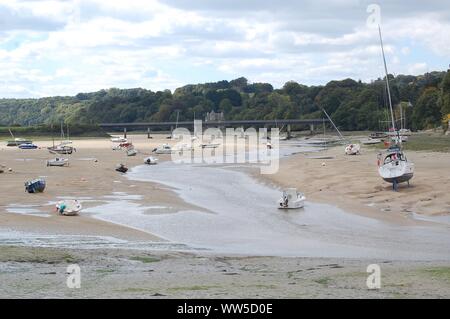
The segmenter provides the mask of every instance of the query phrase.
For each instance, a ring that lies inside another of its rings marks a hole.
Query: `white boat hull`
[[[172,150],[170,148],[169,150],[165,149],[159,149],[155,151],[155,153],[160,155],[167,154],[172,154]]]
[[[111,138],[111,142],[116,143],[126,143],[127,141],[127,139],[125,138],[115,137],[117,138]]]
[[[135,156],[137,155],[137,151],[134,149],[130,149],[126,151],[127,156]]]
[[[299,193],[296,189],[291,188],[284,191],[283,194],[282,198],[278,201],[278,208],[281,209],[296,209],[303,208],[306,200],[305,196],[303,193]]]
[[[165,144],[153,150],[154,153],[157,154],[161,155],[166,154],[172,154],[174,152],[171,147],[167,144]]]
[[[304,197],[302,198],[291,202],[290,201],[288,205],[284,205],[280,200],[278,209],[299,209],[304,207],[305,203],[305,199]]]
[[[363,140],[360,142],[364,145],[374,145],[379,144],[383,141],[380,139],[366,139],[368,140]]]
[[[61,201],[57,203],[56,208],[59,213],[60,214],[66,216],[75,216],[79,214],[79,213],[82,209],[82,205],[76,200],[67,200],[65,201]]]
[[[345,149],[345,154],[348,155],[356,155],[360,154],[360,150],[361,148],[359,144],[350,144],[352,145],[348,145]]]
[[[47,162],[47,166],[51,166],[58,167],[68,166],[69,164],[69,163],[68,159],[56,159],[52,160],[48,160]]]
[[[394,161],[383,165],[379,167],[379,174],[386,182],[391,183],[400,183],[409,182],[413,178],[414,172],[414,164],[410,162],[404,161],[398,161],[396,162]]]
[[[158,161],[158,159],[153,157],[148,157],[144,159],[144,164],[151,165],[156,165]]]

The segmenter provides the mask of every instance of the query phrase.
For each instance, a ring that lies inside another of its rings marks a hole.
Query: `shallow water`
[[[305,208],[300,210],[282,211],[276,208],[281,191],[258,183],[242,172],[218,167],[205,167],[193,165],[178,165],[168,162],[155,167],[143,166],[133,168],[127,176],[134,180],[157,182],[174,188],[185,201],[205,209],[197,211],[184,211],[173,214],[146,215],[141,218],[138,227],[167,239],[198,247],[203,247],[221,253],[232,253],[258,255],[367,258],[450,260],[450,230],[445,227],[410,227],[390,225],[376,220],[347,213],[332,206],[308,202]],[[115,222],[129,224],[125,217],[121,220],[116,216]]]
[[[12,204],[6,207],[6,212],[13,214],[17,214],[34,216],[39,217],[49,217],[52,215],[43,212],[38,209],[35,208],[35,206],[31,205]]]
[[[416,220],[419,220],[431,222],[442,224],[445,224],[450,226],[450,216],[446,215],[438,216],[429,216],[421,215],[413,212],[411,217]]]

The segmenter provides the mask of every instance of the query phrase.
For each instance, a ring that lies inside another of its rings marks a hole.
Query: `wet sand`
[[[132,250],[91,250],[3,247],[0,254],[0,298],[201,298],[382,298],[450,298],[450,268],[447,262],[406,262],[383,260],[366,260],[322,258],[293,258],[224,256],[170,252],[143,252]],[[381,289],[369,290],[366,285],[368,274],[366,270],[369,263],[375,263],[381,266]],[[66,285],[67,277],[67,265],[77,263],[81,270],[81,289],[69,289]]]
[[[13,170],[0,174],[0,210],[0,228],[9,229],[40,234],[59,234],[112,236],[124,239],[157,240],[162,240],[151,234],[106,222],[83,215],[74,218],[60,217],[55,211],[54,205],[61,197],[81,199],[84,208],[100,205],[110,200],[117,193],[137,195],[141,197],[138,202],[171,207],[173,211],[189,207],[173,193],[162,187],[149,183],[131,182],[123,175],[115,171],[115,165],[123,163],[130,167],[143,163],[143,159],[156,146],[166,142],[165,136],[147,140],[145,136],[132,136],[131,138],[136,147],[141,153],[135,157],[127,157],[124,151],[112,151],[113,144],[107,139],[97,139],[75,140],[74,145],[78,150],[71,155],[51,155],[45,147],[52,145],[52,141],[38,141],[34,142],[42,149],[32,150],[23,150],[13,147],[0,146],[0,163]],[[47,183],[46,192],[38,194],[27,194],[24,190],[24,182],[38,177],[44,177]],[[69,167],[46,167],[46,160],[56,157],[67,157],[70,161]],[[21,211],[31,209],[42,214],[50,215],[50,217],[41,217],[24,214],[10,213],[9,211]],[[165,154],[161,160],[170,158]]]

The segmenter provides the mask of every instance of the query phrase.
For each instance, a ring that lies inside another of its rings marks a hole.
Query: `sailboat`
[[[13,133],[12,133],[11,129],[8,129],[10,134],[12,138],[12,140],[7,141],[7,146],[19,146],[23,144],[32,144],[32,142],[31,140],[27,140],[22,138],[15,138]]]
[[[172,154],[173,152],[173,151],[170,145],[166,144],[163,144],[163,145],[156,148],[151,151],[157,154]]]
[[[346,145],[345,150],[345,154],[348,155],[359,155],[360,153],[361,148],[360,144],[356,144],[350,143]],[[344,141],[346,140],[328,114],[325,109],[322,109],[325,114],[335,129],[339,135],[342,141]]]
[[[379,25],[379,34],[382,53],[386,78],[386,82],[392,127],[392,131],[398,133],[394,136],[389,148],[384,156],[380,153],[378,157],[379,174],[385,182],[392,183],[394,191],[397,191],[399,183],[409,182],[414,174],[414,164],[408,160],[402,149],[402,139],[399,132],[396,128],[389,82],[388,72],[384,49],[381,30]]]
[[[69,166],[69,160],[66,158],[57,158],[53,159],[47,160],[47,166],[51,166],[60,167]]]
[[[406,111],[403,110],[403,106],[401,102],[399,106],[400,108],[400,129],[398,132],[394,131],[389,132],[389,134],[390,136],[395,138],[398,135],[403,143],[408,141],[410,134],[411,136],[411,132],[410,130],[405,128],[406,122]]]
[[[52,147],[48,147],[48,149],[50,153],[64,154],[72,154],[75,149],[71,146],[67,146],[73,142],[65,138],[63,124],[61,121],[61,140],[59,145],[55,145],[53,137],[53,145]],[[68,127],[67,128],[67,132],[69,132]]]
[[[180,139],[180,135],[174,134],[172,130],[171,136],[168,138],[173,139]],[[176,125],[175,130],[177,130],[178,126],[179,119],[179,115],[180,111],[178,109],[177,112]]]

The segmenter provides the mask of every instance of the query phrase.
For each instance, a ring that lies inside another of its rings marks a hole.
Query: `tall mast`
[[[63,143],[64,135],[63,123],[61,120],[61,135],[60,137],[61,141],[61,145]]]
[[[8,128],[10,134],[13,140],[15,140],[15,138],[10,128]]]
[[[53,149],[55,148],[55,144],[54,133],[54,128],[53,123],[52,121],[51,125],[52,139]]]
[[[384,49],[383,41],[382,36],[380,24],[378,27],[381,46],[383,58],[384,65],[386,77],[386,81],[388,96],[389,106],[390,108],[392,127],[395,133],[396,129],[394,115],[391,96],[389,80],[388,75],[388,71],[387,66]]]
[[[322,108],[323,111],[331,123],[338,133],[341,139],[344,140],[345,140],[344,136],[341,133],[333,121],[324,108]]]

